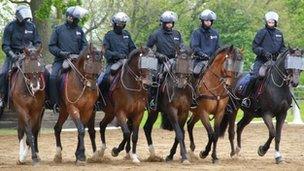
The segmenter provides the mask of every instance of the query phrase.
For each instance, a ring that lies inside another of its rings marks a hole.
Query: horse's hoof
[[[191,164],[189,160],[187,159],[183,160],[182,159],[182,164],[185,165],[190,165]]]
[[[235,150],[235,154],[239,155],[239,154],[241,150],[241,148],[237,146]]]
[[[236,153],[234,152],[236,151],[231,151],[230,156],[232,159],[234,157]]]
[[[128,153],[125,154],[127,155],[123,158],[126,160],[130,160],[131,158],[130,154]]]
[[[165,160],[167,162],[169,162],[173,160],[173,157],[169,156],[167,156]]]
[[[258,155],[260,156],[264,156],[265,155],[267,151],[265,151],[263,150],[263,146],[259,146],[258,151]]]
[[[150,155],[149,158],[148,158],[144,161],[151,162],[162,162],[165,160],[163,158],[155,155]]]
[[[280,155],[280,157],[275,158],[276,162],[276,164],[280,164],[283,163],[283,159]]]
[[[86,161],[78,160],[76,160],[76,165],[79,166],[85,166],[86,165]]]
[[[53,160],[55,163],[62,163],[62,157],[63,156],[59,155],[56,154]]]
[[[118,148],[114,147],[112,150],[111,154],[113,157],[117,157],[119,153],[118,150]]]
[[[41,160],[40,156],[39,156],[37,152],[37,159],[39,163]]]
[[[209,154],[205,152],[207,151],[200,151],[199,156],[201,157],[199,158],[205,159],[208,155]]]
[[[188,153],[188,155],[190,159],[190,161],[198,160],[198,157],[193,153],[195,152],[190,150]]]
[[[26,163],[23,161],[18,160],[16,163],[18,165],[24,165]]]
[[[141,164],[140,163],[140,160],[137,158],[133,159],[132,158],[132,162],[137,165]]]
[[[215,164],[219,164],[219,159],[217,158],[213,159],[212,158],[212,163]]]
[[[38,159],[34,159],[32,162],[32,165],[35,166],[39,166],[40,163]]]

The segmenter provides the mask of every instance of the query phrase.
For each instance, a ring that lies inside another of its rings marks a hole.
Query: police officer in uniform
[[[70,57],[71,54],[79,55],[82,50],[87,46],[87,41],[84,33],[82,29],[78,24],[80,20],[87,12],[87,10],[78,6],[72,6],[67,9],[66,14],[66,21],[63,25],[56,26],[51,36],[49,44],[49,52],[55,56],[52,68],[52,72],[50,76],[49,85],[49,92],[51,103],[53,107],[54,113],[58,113],[59,107],[59,92],[58,87],[60,70],[62,69],[62,64],[65,59]]]
[[[30,7],[23,5],[17,7],[15,14],[16,19],[8,24],[5,28],[2,40],[2,49],[6,55],[6,58],[0,74],[0,107],[4,107],[4,99],[7,95],[8,83],[8,73],[13,63],[17,61],[21,53],[23,53],[23,48],[31,45],[37,47],[41,44],[41,40],[38,34],[35,24],[31,22],[32,18],[32,15]]]
[[[201,22],[201,27],[195,30],[191,35],[190,46],[192,50],[193,50],[196,57],[194,63],[194,68],[193,73],[195,77],[198,77],[200,73],[202,73],[203,70],[206,66],[211,56],[215,55],[216,50],[220,47],[219,44],[219,34],[216,30],[212,28],[213,23],[216,19],[216,14],[212,11],[208,9],[207,9],[200,13],[199,18]],[[194,97],[191,107],[192,108],[194,108],[198,105]],[[193,87],[195,87],[196,82],[193,82]]]
[[[110,86],[108,81],[112,65],[120,61],[122,61],[122,59],[126,59],[130,52],[137,48],[136,47],[131,37],[130,33],[126,30],[125,31],[126,23],[130,20],[126,13],[122,12],[118,12],[112,16],[111,22],[113,29],[107,32],[104,38],[103,43],[105,50],[105,56],[107,64],[105,72],[101,74],[98,80],[102,92],[108,92],[109,86]]]
[[[283,34],[282,33],[277,27],[279,16],[276,12],[270,11],[265,14],[265,27],[258,31],[252,43],[252,48],[253,52],[257,55],[254,63],[253,68],[250,74],[250,77],[246,85],[246,92],[245,90],[243,96],[250,95],[250,91],[254,85],[256,81],[260,76],[259,71],[262,65],[268,61],[272,60],[276,60],[277,56],[281,53],[285,51],[286,49],[284,42]],[[244,98],[242,102],[242,106],[249,108],[251,103],[249,98]]]
[[[170,59],[175,58],[177,48],[181,48],[183,45],[183,40],[180,32],[174,29],[173,28],[175,23],[178,19],[178,17],[176,13],[171,11],[165,11],[160,17],[160,19],[161,27],[149,36],[146,46],[150,48],[156,47],[156,52],[158,52],[157,56],[160,62],[162,63],[164,59],[165,56],[169,58]],[[157,88],[153,87],[151,87],[149,92],[150,96],[150,99],[149,108],[155,111],[157,107],[156,104],[157,91],[158,87]],[[163,64],[159,67],[161,71],[162,70]]]
[[[216,30],[212,28],[213,23],[216,19],[216,14],[212,11],[208,9],[207,9],[200,13],[199,18],[201,21],[201,27],[195,30],[191,35],[190,47],[194,52],[194,53],[197,57],[195,62],[195,66],[200,65],[200,67],[197,73],[194,74],[199,74],[205,66],[204,67],[212,55],[213,56],[218,48],[220,47],[219,44],[219,34]]]

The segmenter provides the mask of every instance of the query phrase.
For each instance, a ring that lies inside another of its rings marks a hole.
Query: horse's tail
[[[173,126],[171,122],[168,117],[168,114],[162,112],[161,114],[162,114],[161,128],[166,130],[173,131]]]

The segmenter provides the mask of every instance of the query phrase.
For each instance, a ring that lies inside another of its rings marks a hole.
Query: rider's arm
[[[10,24],[6,26],[3,34],[2,43],[2,49],[5,53],[7,57],[7,58],[11,59],[11,55],[8,53],[13,50],[11,49],[10,45],[11,47],[11,41],[12,29]]]
[[[264,39],[265,34],[263,30],[262,30],[258,32],[255,37],[252,43],[252,49],[254,53],[258,56],[262,56],[265,51],[263,47],[261,47],[262,42]]]
[[[55,29],[52,34],[50,40],[48,47],[49,45],[49,49],[50,53],[57,57],[63,57],[60,54],[61,50],[62,51],[58,46],[58,34],[57,29]]]

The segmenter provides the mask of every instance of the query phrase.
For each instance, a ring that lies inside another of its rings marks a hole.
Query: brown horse
[[[37,49],[33,47],[24,49],[20,59],[16,63],[17,70],[11,74],[11,81],[10,90],[12,103],[13,107],[18,114],[18,137],[20,145],[19,157],[18,164],[23,164],[26,158],[27,154],[29,148],[31,148],[32,159],[33,165],[37,164],[40,160],[38,153],[38,134],[41,126],[41,122],[43,114],[44,109],[45,93],[44,89],[45,87],[45,83],[43,75],[43,66],[41,62],[41,57],[42,45]]]
[[[121,69],[115,76],[111,76],[110,80],[117,79],[115,86],[111,85],[110,96],[106,97],[105,98],[106,105],[101,109],[105,112],[105,116],[100,123],[100,131],[102,144],[101,148],[98,152],[94,154],[93,158],[97,157],[98,158],[103,157],[106,148],[105,133],[106,126],[114,119],[115,115],[121,128],[123,133],[123,139],[119,146],[112,149],[112,156],[116,157],[124,148],[127,142],[126,150],[127,154],[131,158],[133,163],[138,163],[140,162],[136,154],[136,148],[138,137],[139,126],[142,119],[145,108],[147,101],[147,85],[151,85],[151,71],[157,69],[157,60],[154,53],[151,49],[147,48],[140,48],[132,51],[129,55],[128,59],[124,63]],[[132,153],[129,153],[131,149],[130,144],[130,139],[132,133]]]
[[[75,124],[78,131],[78,142],[77,149],[75,153],[76,157],[76,164],[84,164],[86,159],[85,152],[84,142],[85,126],[88,126],[89,130],[90,138],[95,139],[94,125],[94,121],[92,115],[94,105],[97,100],[99,96],[99,91],[98,87],[96,83],[96,77],[101,70],[102,63],[103,51],[97,51],[91,43],[88,47],[82,51],[78,58],[74,59],[73,58],[67,59],[71,68],[65,75],[63,81],[63,86],[60,109],[59,117],[56,124],[54,128],[55,132],[56,142],[56,154],[54,160],[56,162],[62,162],[62,154],[61,156],[62,147],[60,137],[62,126],[68,117],[69,115]],[[95,143],[95,150],[93,147],[93,152],[97,149]],[[93,134],[91,135],[93,129]]]
[[[187,120],[190,107],[192,99],[192,95],[193,91],[190,81],[192,76],[191,67],[192,59],[191,61],[192,53],[190,50],[183,49],[176,52],[176,59],[172,62],[172,66],[167,72],[163,82],[160,87],[159,104],[159,109],[149,111],[148,119],[145,124],[144,129],[148,144],[150,153],[150,160],[159,160],[155,155],[151,134],[153,126],[158,116],[158,112],[162,112],[162,126],[164,129],[173,130],[175,131],[175,140],[173,145],[170,151],[170,154],[166,157],[166,161],[170,161],[173,160],[173,157],[176,152],[177,145],[180,144],[180,151],[182,159],[182,163],[185,164],[189,163],[186,150],[184,139],[184,126]],[[165,67],[167,67],[168,62],[165,62]],[[170,59],[169,63],[171,63]]]
[[[193,154],[195,147],[193,136],[193,128],[195,124],[198,120],[201,120],[208,133],[208,137],[209,141],[205,148],[205,150],[200,152],[200,157],[203,158],[207,157],[211,149],[212,142],[213,144],[212,160],[215,164],[218,160],[216,153],[216,149],[219,131],[219,126],[223,117],[224,111],[228,101],[229,91],[228,93],[227,87],[232,84],[239,71],[243,58],[239,51],[232,46],[228,47],[224,47],[218,50],[215,54],[214,58],[210,61],[208,66],[205,72],[202,77],[198,83],[197,88],[197,92],[199,93],[198,102],[198,107],[192,110],[193,113],[187,124],[188,131],[190,140],[190,149]],[[214,131],[211,125],[209,119],[209,114],[214,114]]]

